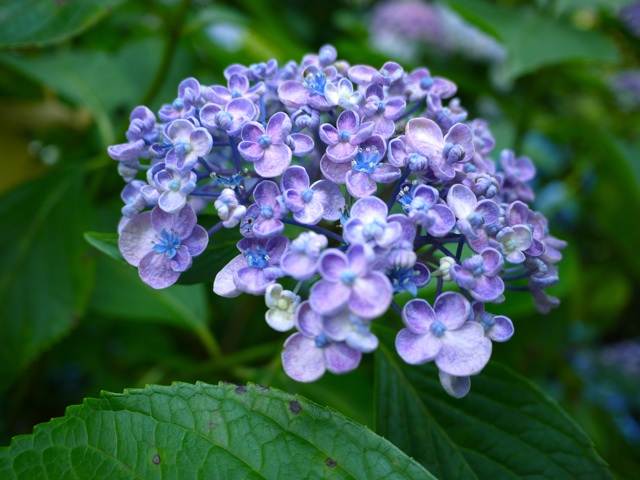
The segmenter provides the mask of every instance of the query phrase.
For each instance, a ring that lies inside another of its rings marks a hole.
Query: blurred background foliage
[[[141,103],[155,111],[175,98],[178,81],[193,75],[205,84],[225,83],[222,71],[231,63],[251,64],[274,57],[282,64],[331,42],[346,61],[380,66],[388,59],[399,60],[408,71],[420,65],[459,84],[458,96],[470,115],[487,119],[497,140],[496,153],[505,147],[532,158],[538,168],[536,208],[549,217],[552,234],[570,242],[560,268],[561,283],[552,291],[563,303],[545,317],[536,312],[528,295],[514,291],[497,310],[513,318],[517,333],[510,342],[496,346],[493,359],[507,364],[551,393],[583,428],[620,478],[640,478],[640,273],[640,79],[640,5],[625,0],[462,0],[381,2],[364,0],[287,1],[125,0],[5,0],[0,3],[0,277],[0,442],[5,446],[13,435],[30,432],[35,424],[63,415],[65,407],[106,390],[117,392],[150,383],[248,381],[275,386],[332,407],[362,423],[373,425],[373,358],[366,358],[358,371],[341,377],[328,375],[312,385],[296,384],[282,373],[279,356],[284,337],[265,326],[262,299],[244,296],[241,301],[215,298],[210,284],[180,285],[154,292],[140,281],[135,270],[117,262],[87,244],[83,232],[115,232],[119,218],[121,181],[105,147],[123,141],[130,111]],[[222,238],[228,247],[228,259],[233,255],[234,239]]]

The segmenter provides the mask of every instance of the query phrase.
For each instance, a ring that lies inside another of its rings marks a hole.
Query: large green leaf
[[[0,47],[9,47],[47,44],[61,41],[78,34],[90,27],[125,0],[76,0],[64,1],[42,0],[12,0],[0,5]]]
[[[82,237],[82,232],[90,227],[91,213],[85,194],[82,173],[72,168],[66,168],[27,184],[4,196],[0,201],[0,222],[2,230],[0,237],[0,345],[0,363],[2,370],[0,377],[0,390],[6,388],[21,370],[72,327],[85,309],[93,280],[93,263],[86,253],[88,247]]]
[[[499,35],[508,51],[508,56],[504,73],[511,80],[542,67],[567,61],[580,60],[611,63],[617,62],[619,55],[614,43],[601,33],[594,31],[579,30],[559,20],[548,17],[530,7],[517,7],[493,4],[482,0],[449,0],[449,3],[471,22],[479,20],[478,26]]]
[[[602,459],[597,455],[591,442],[581,430],[551,398],[533,384],[502,366],[493,363],[472,379],[471,392],[462,399],[449,398],[440,385],[436,368],[431,366],[412,366],[404,364],[393,350],[393,335],[384,332],[380,349],[376,355],[377,385],[377,432],[387,438],[426,467],[439,478],[476,479],[494,478],[507,479],[537,478],[568,479],[604,479],[613,478]]]
[[[119,109],[132,110],[141,97],[159,63],[159,42],[153,39],[131,44],[117,54],[110,54],[100,51],[59,51],[46,55],[32,56],[5,54],[0,55],[0,61],[53,90],[70,101],[90,110],[96,122],[104,147],[125,139],[116,139],[113,126],[114,112]]]
[[[0,477],[4,479],[19,478],[165,478],[296,479],[300,478],[425,479],[434,478],[421,466],[409,458],[396,447],[364,427],[327,408],[323,408],[303,398],[260,386],[210,385],[199,383],[195,385],[177,383],[170,387],[152,386],[119,394],[103,393],[100,399],[86,399],[83,405],[70,407],[64,417],[36,427],[32,435],[16,437],[9,447],[0,450]]]

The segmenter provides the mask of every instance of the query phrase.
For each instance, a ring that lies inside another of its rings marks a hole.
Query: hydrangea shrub
[[[193,77],[180,82],[177,98],[155,114],[143,105],[132,110],[126,142],[107,149],[125,183],[123,216],[119,226],[119,247],[125,259],[138,269],[142,280],[155,289],[171,286],[224,227],[238,231],[238,253],[214,276],[213,293],[228,298],[245,294],[265,296],[267,324],[278,331],[296,330],[285,340],[282,355],[284,371],[296,381],[312,382],[328,371],[337,375],[356,369],[363,355],[374,351],[379,343],[370,326],[389,310],[397,312],[404,325],[395,338],[398,355],[408,364],[436,363],[443,388],[452,396],[463,397],[470,389],[470,377],[481,372],[491,356],[493,342],[506,342],[515,332],[510,318],[491,313],[492,305],[503,302],[507,291],[529,291],[539,312],[546,313],[559,302],[544,291],[558,282],[557,264],[566,243],[550,235],[546,218],[531,208],[534,194],[530,184],[536,173],[533,162],[508,150],[496,153],[490,128],[483,119],[471,119],[455,97],[457,85],[421,67],[409,73],[392,60],[378,68],[339,61],[335,48],[325,44],[319,52],[281,66],[274,60],[248,66],[233,64],[223,72],[228,84],[205,86]],[[199,226],[198,214],[216,209],[220,222]]]

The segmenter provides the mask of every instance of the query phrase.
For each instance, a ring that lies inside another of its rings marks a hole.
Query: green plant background
[[[135,271],[92,247],[83,236],[85,232],[115,232],[119,218],[121,181],[105,147],[123,141],[130,110],[142,103],[156,110],[174,98],[179,80],[192,75],[205,84],[224,83],[223,69],[231,63],[249,64],[274,57],[282,64],[331,42],[348,62],[379,66],[388,58],[370,46],[367,23],[377,2],[338,0],[307,2],[160,0],[60,1],[18,0],[0,3],[0,306],[0,444],[8,445],[12,436],[31,432],[34,425],[64,415],[65,407],[106,391],[174,382],[255,382],[299,394],[334,409],[364,425],[375,426],[374,356],[367,356],[357,372],[304,385],[286,379],[278,356],[286,336],[270,331],[263,320],[263,300],[246,296],[239,302],[214,297],[210,282],[154,291],[142,284]],[[603,350],[629,340],[640,342],[639,308],[640,268],[638,213],[640,209],[640,103],[621,103],[610,89],[610,78],[618,71],[640,68],[640,41],[616,18],[616,8],[625,1],[504,1],[451,0],[445,3],[463,18],[503,44],[509,56],[502,66],[491,66],[424,46],[415,62],[402,62],[407,70],[423,65],[459,84],[458,95],[472,117],[487,117],[499,145],[530,156],[539,170],[537,206],[548,216],[553,234],[570,242],[560,268],[560,284],[552,290],[563,304],[544,317],[536,312],[528,295],[514,293],[499,310],[513,318],[517,333],[509,343],[496,345],[493,358],[531,380],[556,399],[587,433],[599,453],[620,478],[640,478],[640,383],[621,366],[601,361]],[[219,239],[219,263],[233,254],[233,237]],[[211,34],[222,26],[234,31],[221,38]],[[398,325],[390,314],[387,325]]]

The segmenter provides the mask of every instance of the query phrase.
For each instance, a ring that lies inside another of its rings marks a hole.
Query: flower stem
[[[315,225],[308,225],[302,224],[292,219],[284,218],[280,220],[283,222],[283,223],[308,229],[317,233],[319,233],[331,238],[343,244],[345,243],[343,238],[339,235],[329,230],[319,226]]]

